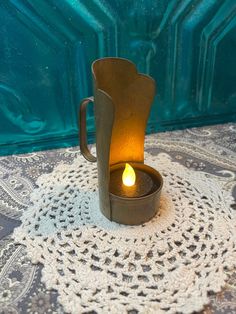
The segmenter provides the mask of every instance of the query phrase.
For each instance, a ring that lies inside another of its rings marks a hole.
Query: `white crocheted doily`
[[[110,222],[99,211],[98,201],[96,164],[89,163],[80,156],[71,165],[59,164],[52,173],[43,175],[37,181],[38,187],[31,196],[31,204],[22,216],[22,224],[14,233],[15,240],[26,246],[27,253],[34,264],[39,262],[44,265],[42,276],[47,288],[57,289],[59,295],[59,301],[67,312],[78,313],[93,311],[100,313],[124,313],[135,310],[141,313],[174,313],[179,312],[188,313],[201,310],[204,304],[208,303],[208,291],[218,292],[224,284],[226,279],[225,269],[231,269],[236,263],[235,215],[230,206],[232,199],[229,192],[224,190],[222,181],[208,174],[190,170],[171,160],[167,154],[160,154],[154,157],[146,153],[145,162],[160,171],[164,179],[160,213],[149,222],[140,226],[125,226]]]

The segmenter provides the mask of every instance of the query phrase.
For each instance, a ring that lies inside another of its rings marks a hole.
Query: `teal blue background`
[[[92,94],[90,66],[93,60],[107,56],[116,56],[128,58],[135,62],[139,70],[152,76],[157,81],[157,92],[147,128],[148,132],[158,131],[231,121],[236,121],[236,0],[230,0],[106,0],[0,0],[0,7],[0,125],[0,155],[78,144],[78,134],[77,119],[78,105],[81,99]],[[91,107],[88,116],[89,136],[91,142],[94,138],[93,112]]]

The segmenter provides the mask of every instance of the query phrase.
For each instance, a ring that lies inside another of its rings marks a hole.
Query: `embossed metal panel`
[[[139,71],[151,75],[157,82],[157,91],[148,126],[148,132],[160,130],[236,120],[236,0],[126,0],[0,0],[0,16],[1,20],[0,37],[0,154],[28,151],[37,149],[71,145],[77,143],[77,107],[81,98],[92,95],[92,81],[90,67],[92,61],[100,57],[117,56],[130,59],[136,64]],[[95,133],[92,108],[88,118],[91,141]]]

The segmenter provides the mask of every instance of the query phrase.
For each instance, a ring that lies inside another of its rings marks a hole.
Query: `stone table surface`
[[[64,313],[62,306],[57,301],[57,291],[47,290],[41,280],[42,265],[33,265],[27,257],[25,249],[22,245],[15,244],[11,237],[14,228],[20,225],[20,216],[27,207],[30,193],[37,187],[36,180],[41,174],[50,173],[59,162],[71,163],[79,153],[79,147],[74,147],[19,155],[13,155],[0,158],[0,314],[12,313]],[[193,170],[208,172],[220,176],[230,176],[234,187],[233,194],[236,200],[236,122],[227,124],[188,129],[179,131],[160,133],[155,135],[159,141],[159,148],[151,151],[152,155],[162,152],[166,152],[176,161]],[[236,270],[222,291],[216,295],[210,295],[210,304],[201,312],[206,314],[213,313],[236,313]],[[236,201],[233,207],[236,211]]]

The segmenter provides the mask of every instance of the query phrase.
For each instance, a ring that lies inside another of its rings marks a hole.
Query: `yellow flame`
[[[135,172],[132,166],[127,163],[125,165],[125,169],[122,175],[122,181],[125,186],[133,186],[135,183],[136,177]]]

